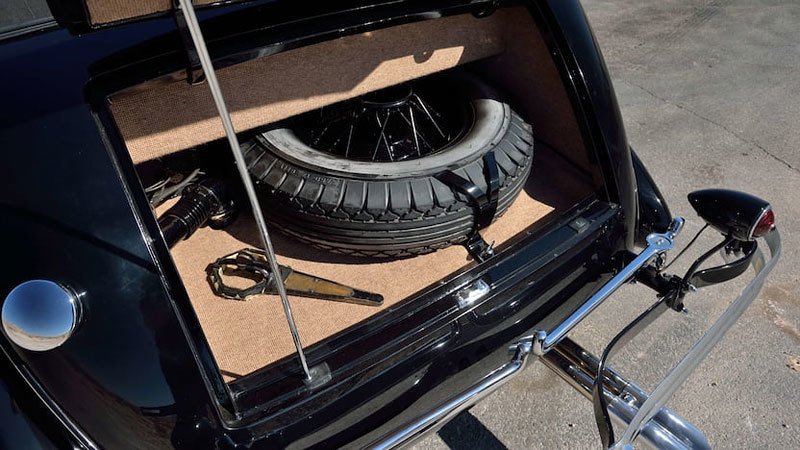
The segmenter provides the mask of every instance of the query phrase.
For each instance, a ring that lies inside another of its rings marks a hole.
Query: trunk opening
[[[533,165],[518,197],[494,223],[481,232],[485,240],[495,245],[500,256],[511,253],[527,236],[546,232],[602,195],[603,181],[598,164],[585,144],[566,89],[543,37],[525,8],[502,8],[485,18],[461,14],[403,24],[321,42],[245,61],[217,71],[235,126],[243,142],[258,133],[306,113],[438,73],[463,69],[491,85],[533,129]],[[333,254],[270,229],[280,263],[296,270],[383,295],[384,303],[379,308],[307,298],[289,297],[304,346],[316,364],[334,352],[349,363],[330,367],[335,382],[339,369],[352,368],[385,345],[391,345],[389,332],[381,343],[382,324],[403,322],[398,316],[441,299],[442,295],[432,296],[437,287],[463,281],[465,272],[478,266],[459,244],[416,257],[388,260]],[[271,384],[274,406],[297,395],[295,384],[279,381],[297,376],[296,356],[278,295],[262,295],[243,301],[223,299],[212,293],[207,277],[207,266],[222,256],[246,248],[259,247],[258,231],[246,206],[236,220],[225,229],[200,228],[194,235],[171,248],[171,256],[222,378],[234,400],[234,416],[240,420],[248,410],[275,411],[247,393]],[[106,102],[143,186],[151,186],[167,173],[187,175],[196,169],[224,179],[235,191],[242,188],[234,175],[233,159],[221,138],[224,134],[206,86],[190,86],[175,73],[109,95]],[[156,218],[174,203],[172,199],[152,209]],[[368,335],[380,344],[364,348],[358,341]]]

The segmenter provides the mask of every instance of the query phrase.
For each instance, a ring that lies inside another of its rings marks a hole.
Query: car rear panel
[[[334,382],[320,390],[297,398],[282,399],[284,403],[276,405],[272,394],[281,388],[267,382],[257,386],[233,383],[231,389],[247,391],[235,401],[242,407],[250,406],[252,410],[244,410],[242,424],[255,437],[262,437],[272,446],[296,445],[303,447],[318,444],[324,447],[340,446],[357,436],[365,435],[359,444],[365,444],[408,419],[410,413],[418,414],[429,409],[448,395],[481,378],[508,359],[507,345],[534,327],[546,328],[570,312],[611,275],[611,255],[625,246],[619,234],[620,218],[616,210],[593,201],[544,235],[535,236],[499,257],[495,265],[477,268],[441,288],[452,292],[420,310],[413,311],[414,319],[380,331],[397,334],[397,344],[378,353],[371,348],[369,332],[356,348],[365,353],[363,365],[356,363],[337,372]],[[471,284],[481,279],[493,287],[491,294],[470,305],[460,307],[453,285]],[[569,224],[579,217],[587,219],[590,225],[578,232]],[[326,356],[328,364],[335,365],[339,355]],[[266,414],[258,406],[275,405]],[[403,326],[416,327],[416,333],[403,331]],[[398,310],[397,315],[409,316],[410,312]]]
[[[533,7],[567,78],[573,74],[573,100],[607,176],[606,191],[565,215],[559,223],[521,241],[491,265],[478,266],[429,294],[440,299],[413,313],[418,322],[398,323],[396,344],[367,361],[341,365],[341,379],[322,391],[291,398],[274,398],[264,378],[231,385],[232,400],[221,379],[209,375],[215,365],[184,292],[175,286],[176,272],[161,262],[170,260],[153,217],[142,213],[147,205],[129,159],[113,149],[122,146],[116,133],[102,131],[86,90],[97,64],[157,35],[174,31],[174,22],[166,18],[114,28],[76,39],[61,29],[1,44],[1,65],[13,68],[2,87],[5,104],[0,135],[4,151],[0,174],[1,233],[7,254],[13,258],[0,281],[0,295],[29,278],[60,279],[87,291],[88,319],[68,344],[45,354],[28,353],[1,341],[12,362],[41,386],[40,396],[55,403],[90,439],[102,447],[124,447],[134,442],[156,446],[205,446],[217,442],[246,442],[259,438],[266,445],[342,445],[355,439],[364,444],[406,418],[425,410],[448,392],[475,381],[506,359],[504,346],[537,325],[544,326],[566,315],[612,271],[611,257],[623,248],[635,206],[629,155],[610,84],[604,71],[579,71],[602,60],[589,34],[554,30],[558,25],[575,30],[586,29],[585,18],[576,2],[540,2]],[[454,289],[483,276],[496,288],[490,296],[466,308],[458,307]],[[591,222],[587,228],[569,224],[579,216]],[[368,353],[371,332],[365,328],[363,345]],[[415,333],[403,328],[415,325]]]

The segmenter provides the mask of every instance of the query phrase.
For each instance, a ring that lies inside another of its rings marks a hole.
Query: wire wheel
[[[439,83],[419,82],[414,84],[403,84],[371,93],[357,99],[323,108],[300,116],[290,125],[300,140],[311,148],[347,159],[374,162],[395,162],[425,157],[441,151],[457,142],[471,126],[474,115],[469,100]]]
[[[405,257],[426,253],[465,241],[475,227],[477,214],[474,203],[459,190],[441,180],[439,175],[448,172],[468,181],[483,193],[493,189],[487,173],[497,173],[497,215],[502,214],[522,190],[533,163],[533,129],[489,85],[468,72],[453,71],[317,110],[257,133],[245,145],[245,158],[268,213],[265,218],[286,234],[326,250],[355,256],[378,257]],[[491,151],[495,158],[484,158]]]

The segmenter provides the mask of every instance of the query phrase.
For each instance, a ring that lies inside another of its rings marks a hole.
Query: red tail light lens
[[[775,217],[773,212],[771,208],[764,211],[755,226],[751,234],[753,238],[757,238],[761,237],[765,235],[775,228]]]

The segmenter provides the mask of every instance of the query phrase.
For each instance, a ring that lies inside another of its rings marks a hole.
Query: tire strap
[[[474,209],[475,218],[472,229],[463,244],[474,259],[482,263],[494,255],[493,246],[485,241],[480,234],[481,230],[493,222],[497,211],[499,192],[499,172],[493,149],[483,155],[484,169],[484,174],[487,186],[487,191],[485,191],[471,181],[449,170],[436,175],[436,179],[465,196]]]

